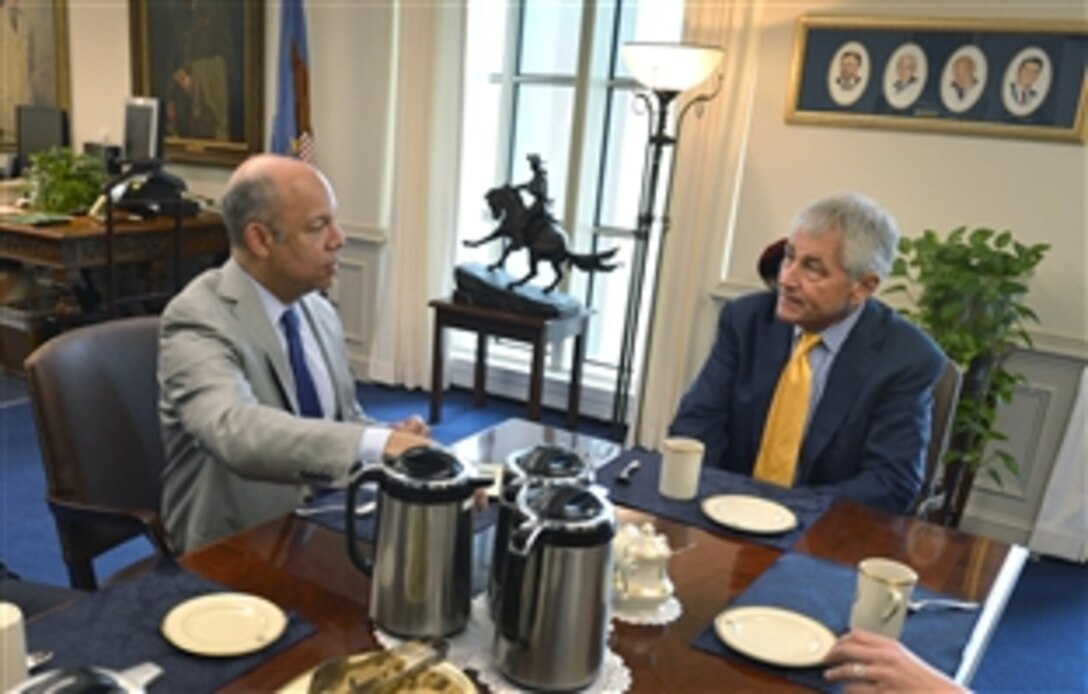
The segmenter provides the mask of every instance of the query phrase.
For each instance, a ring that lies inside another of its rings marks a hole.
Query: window
[[[482,238],[496,226],[483,202],[483,194],[494,185],[526,182],[531,176],[526,155],[537,152],[546,162],[552,210],[568,233],[572,247],[580,252],[618,247],[621,267],[610,273],[587,274],[575,269],[568,273],[562,289],[579,298],[597,314],[587,340],[587,386],[595,381],[610,390],[614,381],[626,311],[633,244],[648,129],[647,115],[633,109],[633,82],[621,64],[620,47],[627,41],[675,41],[681,38],[684,4],[678,0],[587,0],[583,2],[547,0],[520,0],[498,13],[492,0],[470,0],[465,79],[465,108],[457,262],[492,262],[499,252],[498,241],[476,249],[465,248],[459,241]],[[528,271],[526,252],[509,257],[505,269],[518,278]],[[544,284],[552,280],[551,267],[542,263],[535,283]],[[451,344],[471,350],[471,340],[461,335]],[[564,368],[563,355],[552,355],[550,368]],[[510,359],[518,361],[518,348],[511,344]],[[527,349],[522,362],[527,370]]]

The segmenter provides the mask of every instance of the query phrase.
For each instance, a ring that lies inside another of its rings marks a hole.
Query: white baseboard
[[[529,377],[528,373],[499,365],[488,366],[486,388],[488,394],[528,403]],[[582,394],[579,410],[580,415],[606,421],[610,419],[613,404],[612,391],[589,383],[583,377]],[[566,411],[569,386],[569,373],[546,372],[542,399],[545,407]],[[469,389],[473,389],[474,365],[472,361],[454,356],[451,360],[450,377],[451,384]]]

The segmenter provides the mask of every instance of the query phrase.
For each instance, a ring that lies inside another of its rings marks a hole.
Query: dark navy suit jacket
[[[803,442],[795,485],[816,488],[831,494],[895,512],[907,511],[921,488],[930,424],[932,388],[944,367],[945,356],[931,339],[884,304],[870,298],[835,359]],[[669,434],[697,437],[706,445],[705,463],[750,476],[758,451],[767,412],[782,369],[792,349],[793,327],[775,318],[776,294],[764,291],[728,302],[720,313],[717,337],[710,355],[680,404]]]

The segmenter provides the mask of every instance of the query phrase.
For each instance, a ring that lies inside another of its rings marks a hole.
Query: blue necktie
[[[288,348],[288,355],[296,386],[296,392],[300,415],[305,417],[322,418],[323,413],[311,373],[306,364],[305,355],[299,331],[299,318],[293,307],[283,313],[281,320],[286,337]]]

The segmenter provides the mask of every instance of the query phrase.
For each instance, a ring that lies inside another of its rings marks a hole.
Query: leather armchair
[[[157,360],[158,356],[158,317],[123,318],[70,330],[39,347],[25,362],[31,399],[47,483],[47,500],[53,514],[72,587],[97,589],[93,558],[143,533],[160,556],[175,554],[159,515],[161,488],[160,475],[164,462],[158,414]]]
[[[937,478],[942,466],[941,461],[948,446],[952,430],[952,424],[959,398],[962,376],[960,368],[953,362],[949,360],[933,389],[933,405],[931,415],[931,429],[928,447],[925,474],[922,488],[912,510],[917,515],[924,518],[942,504],[944,491],[940,489]]]

